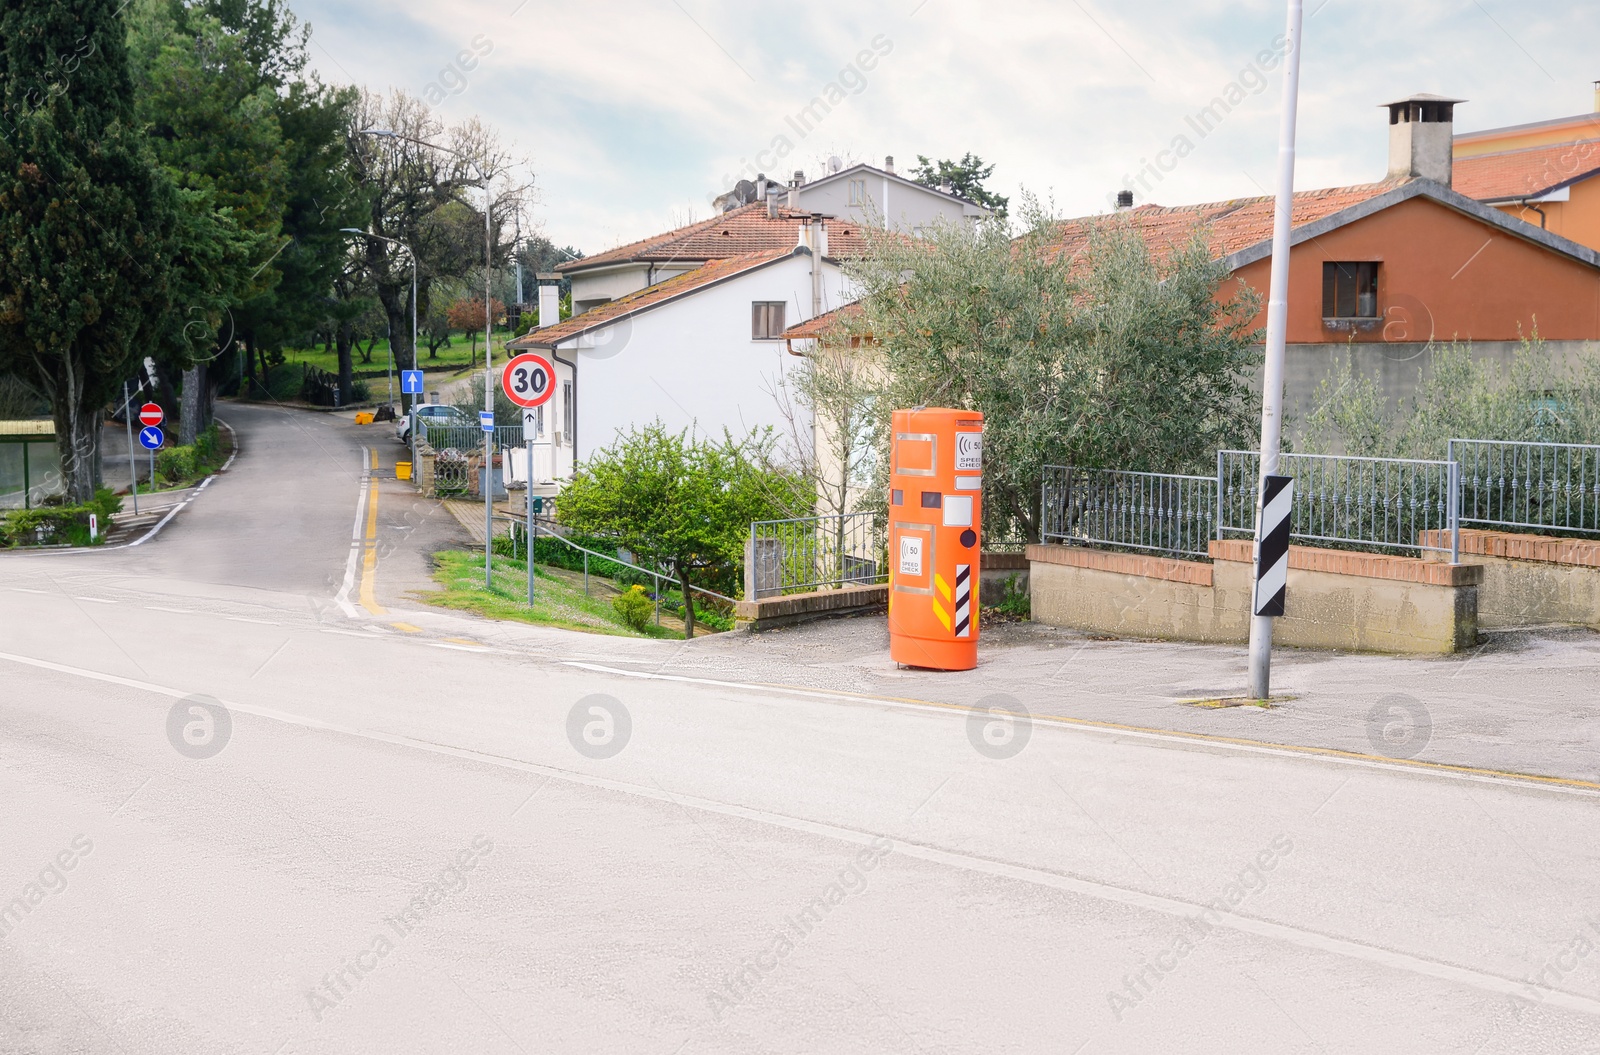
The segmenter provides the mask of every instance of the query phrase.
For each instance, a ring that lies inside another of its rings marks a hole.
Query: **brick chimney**
[[[1453,107],[1464,100],[1422,93],[1384,105],[1389,113],[1389,155],[1388,178],[1412,177],[1429,179],[1449,187],[1452,181],[1453,127]]]

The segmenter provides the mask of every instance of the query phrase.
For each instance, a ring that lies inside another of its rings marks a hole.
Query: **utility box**
[[[892,425],[888,550],[890,651],[892,660],[908,666],[948,670],[968,670],[977,665],[981,521],[983,414],[973,411],[938,408],[894,411]]]

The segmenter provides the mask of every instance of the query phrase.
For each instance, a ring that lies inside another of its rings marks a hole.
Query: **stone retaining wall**
[[[1116,636],[1236,644],[1248,642],[1253,545],[1247,540],[1212,542],[1210,563],[1052,545],[1030,545],[1032,613],[1035,621]],[[1277,621],[1275,641],[1292,646],[1396,653],[1449,653],[1476,644],[1478,592],[1483,573],[1481,567],[1295,546],[1290,549],[1287,616]]]

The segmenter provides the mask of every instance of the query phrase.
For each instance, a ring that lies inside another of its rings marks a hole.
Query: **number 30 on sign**
[[[556,376],[554,367],[548,359],[534,353],[523,353],[508,361],[502,377],[502,386],[505,393],[512,402],[522,407],[531,408],[543,405],[554,393]]]

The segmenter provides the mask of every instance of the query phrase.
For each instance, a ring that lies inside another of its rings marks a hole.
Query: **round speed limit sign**
[[[556,374],[554,367],[548,359],[534,353],[523,353],[508,361],[502,377],[502,386],[506,395],[513,403],[526,408],[539,407],[554,395]]]

